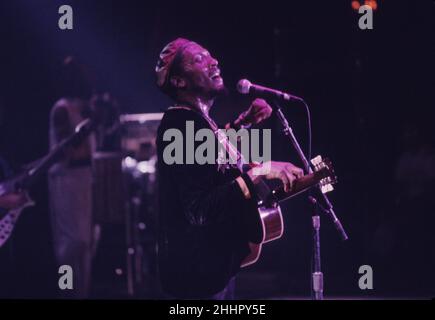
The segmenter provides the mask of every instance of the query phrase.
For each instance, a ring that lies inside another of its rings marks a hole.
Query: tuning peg
[[[319,155],[317,156],[312,159],[311,158],[311,163],[315,166],[322,162],[322,157]]]
[[[326,185],[322,185],[321,188],[321,192],[324,194],[330,192],[334,190],[333,186],[330,184],[324,184]]]

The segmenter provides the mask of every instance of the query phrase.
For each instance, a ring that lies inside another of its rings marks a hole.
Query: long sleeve
[[[246,210],[248,207],[253,205],[252,200],[247,200],[237,182],[233,179],[222,184],[217,184],[217,165],[198,165],[194,166],[185,165],[176,168],[176,179],[178,179],[177,185],[183,206],[183,211],[190,224],[199,226],[204,225],[208,225],[211,223],[231,223],[233,219],[237,219],[236,215]]]

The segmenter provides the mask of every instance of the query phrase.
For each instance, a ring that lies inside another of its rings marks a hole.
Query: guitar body
[[[0,247],[2,247],[9,238],[11,235],[14,227],[23,210],[28,207],[33,206],[36,204],[26,195],[27,196],[27,200],[25,204],[18,208],[11,210],[4,215],[0,220]]]
[[[274,206],[270,207],[259,207],[258,210],[259,215],[257,221],[256,220],[257,225],[255,228],[259,234],[255,235],[255,238],[261,239],[259,243],[249,242],[250,252],[248,256],[245,258],[241,264],[241,267],[245,267],[255,263],[259,259],[262,249],[262,245],[268,242],[278,239],[283,235],[284,229],[283,219],[281,210],[279,206]]]
[[[329,159],[322,160],[320,155],[312,160],[315,171],[295,181],[291,192],[285,192],[282,186],[271,192],[266,199],[262,199],[258,208],[258,218],[252,224],[247,226],[251,239],[249,243],[250,251],[249,255],[241,262],[241,268],[254,264],[260,257],[263,244],[278,239],[283,235],[284,229],[283,218],[279,202],[290,198],[307,190],[312,187],[319,185],[321,191],[325,193],[332,190],[332,184],[336,183],[336,177]]]

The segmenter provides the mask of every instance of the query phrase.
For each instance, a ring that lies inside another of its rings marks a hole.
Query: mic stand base
[[[312,264],[313,262],[312,283],[311,281],[312,286],[311,291],[312,289],[312,298],[315,300],[323,300],[323,274],[321,271],[321,266],[320,243],[320,216],[316,214],[312,217],[313,233],[313,259]]]

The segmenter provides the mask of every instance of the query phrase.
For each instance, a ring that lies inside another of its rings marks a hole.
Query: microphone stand
[[[336,229],[339,233],[342,240],[347,240],[348,237],[340,221],[335,214],[331,203],[325,193],[322,193],[319,186],[318,187],[319,191],[326,205],[326,208],[322,207],[314,197],[309,197],[310,202],[314,205],[314,213],[312,218],[313,234],[313,255],[312,259],[313,265],[312,271],[311,288],[312,297],[316,300],[323,300],[323,274],[321,271],[320,246],[320,218],[319,211],[321,211],[331,218]],[[276,113],[283,127],[283,131],[286,137],[287,136],[296,150],[299,157],[303,164],[305,170],[308,174],[313,173],[313,171],[310,164],[302,150],[287,120],[282,112],[280,105],[276,102]]]

